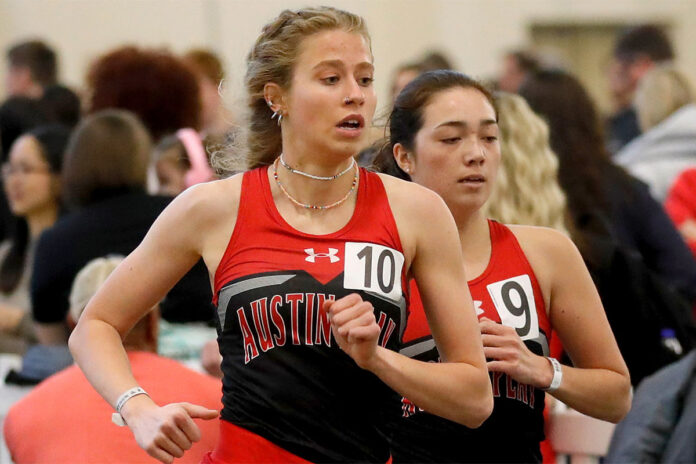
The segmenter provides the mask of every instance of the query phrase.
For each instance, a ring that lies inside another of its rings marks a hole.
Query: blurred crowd
[[[112,269],[108,264],[133,251],[170,200],[190,186],[222,175],[212,168],[210,155],[235,141],[237,113],[224,105],[221,89],[225,78],[223,64],[213,51],[195,49],[178,56],[167,51],[127,46],[108,51],[94,61],[86,72],[85,87],[76,91],[60,84],[57,54],[45,42],[34,40],[15,44],[5,52],[5,100],[0,106],[1,176],[0,213],[0,352],[22,355],[22,368],[9,373],[4,382],[31,386],[60,371],[61,382],[46,388],[34,407],[41,408],[78,382],[66,341],[88,299]],[[696,300],[696,92],[688,77],[676,66],[674,49],[664,31],[654,25],[639,25],[623,31],[616,40],[607,74],[613,114],[602,115],[579,80],[569,71],[545,65],[545,60],[530,50],[514,50],[502,57],[499,74],[489,85],[498,92],[503,166],[495,192],[486,208],[489,216],[506,223],[549,226],[567,233],[577,244],[591,272],[635,386],[664,367],[683,359],[694,345],[693,317]],[[148,390],[157,391],[158,380],[172,376],[152,374],[181,368],[159,356],[201,365],[212,378],[190,377],[191,397],[219,388],[219,355],[215,341],[215,315],[207,270],[200,261],[132,333],[133,364],[151,379]],[[433,52],[398,67],[392,75],[392,97],[423,71],[454,68],[442,53]],[[618,433],[611,451],[617,462],[635,434]],[[369,167],[379,146],[370,146],[360,154],[359,163]],[[672,378],[694,374],[691,366],[663,371]],[[666,393],[652,382],[649,397]],[[205,404],[215,409],[219,394]],[[190,452],[187,456],[194,463],[201,456]]]

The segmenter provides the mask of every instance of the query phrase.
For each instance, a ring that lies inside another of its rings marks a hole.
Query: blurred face
[[[281,92],[283,107],[283,139],[304,153],[335,154],[341,158],[354,155],[368,143],[368,135],[376,104],[376,97],[373,85],[374,68],[372,64],[372,57],[367,41],[362,35],[341,30],[330,30],[311,35],[303,40],[294,69],[290,88]]]
[[[415,137],[415,148],[409,168],[412,180],[438,193],[446,202],[456,218],[459,213],[470,213],[479,209],[489,197],[495,180],[500,160],[500,148],[495,110],[485,96],[476,89],[459,87],[443,91],[434,96],[424,110],[423,114],[424,124]]]
[[[501,91],[513,93],[517,93],[525,77],[525,74],[519,66],[517,59],[513,56],[506,56],[503,61],[498,84]]]
[[[168,196],[175,197],[186,189],[186,184],[185,179],[186,171],[181,168],[176,161],[165,159],[161,159],[156,164],[156,173],[159,184],[158,194]]]
[[[624,60],[613,58],[609,65],[607,72],[610,92],[615,105],[618,108],[630,106],[637,82],[634,79],[631,72],[631,64]]]
[[[417,77],[420,75],[419,71],[412,69],[407,69],[400,72],[395,76],[392,89],[392,98],[394,101],[404,87]]]
[[[5,91],[7,96],[19,96],[38,97],[41,95],[37,93],[37,87],[33,82],[30,70],[25,67],[9,65],[5,79]]]
[[[22,136],[14,143],[10,151],[9,160],[3,167],[3,176],[5,190],[12,213],[21,217],[26,217],[57,207],[57,176],[50,172],[50,167],[43,157],[40,146],[32,136]]]

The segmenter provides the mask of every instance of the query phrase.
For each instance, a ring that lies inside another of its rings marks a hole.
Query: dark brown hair
[[[182,128],[200,129],[201,113],[201,105],[198,84],[195,74],[179,59],[164,51],[140,49],[132,46],[127,46],[112,51],[102,56],[91,66],[87,79],[91,94],[89,105],[90,113],[109,108],[116,108],[128,110],[136,114],[148,129],[155,140]]]
[[[629,179],[626,173],[611,162],[609,153],[605,147],[602,125],[592,101],[580,82],[568,73],[556,70],[545,70],[530,75],[522,85],[519,92],[527,101],[532,109],[548,122],[549,127],[551,148],[559,156],[559,181],[567,195],[569,207],[575,223],[580,229],[599,212],[610,215],[610,207],[605,191],[604,172],[616,171],[618,179],[628,185]]]
[[[46,44],[39,40],[31,40],[14,45],[7,51],[7,58],[10,65],[14,67],[25,67],[29,69],[32,77],[37,83],[44,87],[55,83],[57,79],[57,58],[55,52]]]
[[[64,198],[72,206],[83,206],[116,193],[132,190],[144,190],[149,156],[151,149],[151,139],[146,129],[136,116],[129,112],[121,110],[104,110],[85,118],[77,127],[71,138],[66,151],[62,174]]]
[[[619,36],[616,42],[614,50],[614,56],[619,59],[627,61],[633,61],[641,56],[645,56],[656,62],[662,62],[674,59],[674,52],[670,41],[663,29],[658,26],[650,24],[645,24],[625,29]]]
[[[393,148],[398,142],[408,150],[414,150],[414,144],[415,138],[423,123],[423,113],[425,108],[436,94],[457,87],[465,89],[473,88],[482,93],[495,109],[496,108],[493,96],[481,83],[461,73],[450,70],[436,70],[424,72],[408,84],[397,97],[388,121],[389,135],[386,141],[378,142],[382,145],[373,162],[373,169],[407,180],[411,180],[409,176],[399,168],[393,157]]]

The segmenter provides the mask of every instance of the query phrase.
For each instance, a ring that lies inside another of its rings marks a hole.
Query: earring
[[[279,113],[277,121],[277,125],[280,126],[281,126],[281,122],[283,117],[282,113]]]
[[[278,112],[276,112],[274,111],[272,116],[271,117],[272,121],[274,119],[278,116]]]

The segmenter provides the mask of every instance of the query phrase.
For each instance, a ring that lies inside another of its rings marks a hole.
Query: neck
[[[491,244],[489,228],[487,219],[483,214],[479,208],[474,214],[467,215],[455,216],[462,250],[464,256],[465,268],[467,275],[467,279],[471,280],[479,275],[486,267],[490,258],[491,252]]]
[[[351,189],[355,176],[356,171],[355,167],[339,177],[331,180],[323,180],[313,179],[289,170],[277,161],[276,168],[279,181],[290,195],[301,203],[315,205],[327,205],[339,200]],[[340,158],[335,156],[320,157],[299,155],[298,151],[291,150],[283,152],[283,159],[292,169],[316,176],[330,177],[342,172],[353,163],[353,159],[349,157]],[[272,177],[273,166],[269,171]]]
[[[48,207],[30,215],[26,218],[29,230],[30,236],[33,239],[37,238],[44,230],[52,226],[57,221],[57,207],[53,206],[54,207]]]

